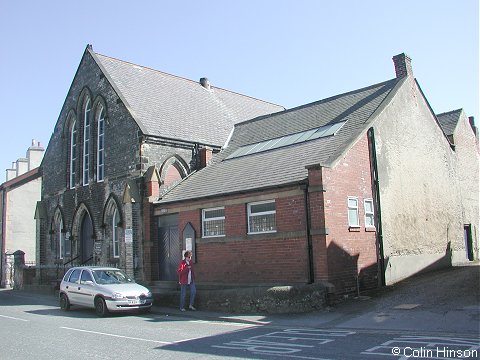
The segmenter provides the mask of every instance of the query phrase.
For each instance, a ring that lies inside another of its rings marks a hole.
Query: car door
[[[66,281],[67,283],[65,287],[65,290],[71,304],[76,305],[80,304],[79,300],[78,289],[79,281],[81,273],[81,269],[74,269],[71,273],[69,277]]]
[[[95,284],[93,280],[93,277],[89,269],[83,269],[80,277],[77,289],[77,297],[79,304],[90,307],[94,307],[94,298],[96,291]]]

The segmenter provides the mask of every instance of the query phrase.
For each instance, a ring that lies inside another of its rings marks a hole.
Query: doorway
[[[83,218],[81,224],[81,231],[80,235],[81,247],[81,264],[91,264],[93,260],[93,241],[94,243],[93,234],[93,229],[92,222],[88,214],[86,213]]]
[[[473,261],[474,259],[473,241],[472,234],[472,229],[471,224],[467,224],[469,225],[464,225],[464,237],[466,248],[466,254],[469,261]]]
[[[175,281],[179,279],[176,271],[181,258],[181,250],[178,226],[178,214],[173,215],[160,216],[158,219],[158,254],[159,276],[159,281]]]

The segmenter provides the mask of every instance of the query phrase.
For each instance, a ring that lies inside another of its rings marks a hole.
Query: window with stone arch
[[[60,211],[58,209],[55,214],[54,221],[54,231],[53,231],[55,239],[57,251],[57,256],[60,260],[70,256],[71,252],[70,243],[66,236],[66,232],[64,228],[63,219]]]
[[[76,176],[77,154],[77,123],[75,118],[72,118],[72,123],[70,133],[70,149],[69,174],[70,172],[69,183],[70,189],[73,189],[75,186]]]
[[[83,127],[84,125],[83,138],[83,184],[84,186],[89,184],[89,177],[90,155],[90,148],[91,126],[91,104],[90,97],[87,96],[85,102],[83,113],[84,117],[83,120],[84,120]]]
[[[103,219],[104,229],[104,234],[107,244],[107,253],[111,261],[115,262],[120,261],[122,251],[123,231],[122,233],[123,226],[122,213],[115,195],[111,194],[106,204],[104,211]]]
[[[105,161],[105,142],[104,144],[105,136],[105,110],[104,106],[100,104],[98,108],[96,117],[97,123],[97,182],[101,182],[104,181]]]
[[[186,177],[188,173],[188,167],[185,161],[181,158],[175,155],[166,160],[161,167],[160,171],[161,185],[161,193],[165,192]]]
[[[112,220],[112,254],[113,258],[119,258],[120,256],[120,252],[119,231],[119,216],[117,208],[115,208],[113,213]]]

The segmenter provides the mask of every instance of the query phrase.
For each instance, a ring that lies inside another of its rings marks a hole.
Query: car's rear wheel
[[[60,308],[65,311],[68,311],[70,308],[70,303],[67,295],[63,293],[60,296]]]
[[[103,317],[107,315],[108,314],[108,310],[104,299],[100,297],[97,297],[95,301],[95,309],[96,313],[99,317]]]

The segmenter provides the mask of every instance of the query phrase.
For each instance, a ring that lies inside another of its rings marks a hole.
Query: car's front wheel
[[[103,317],[107,315],[108,314],[108,310],[104,299],[100,297],[97,297],[95,301],[95,309],[96,313],[99,317]]]
[[[68,311],[70,308],[70,303],[68,298],[66,294],[62,293],[60,296],[60,308],[65,311]]]

